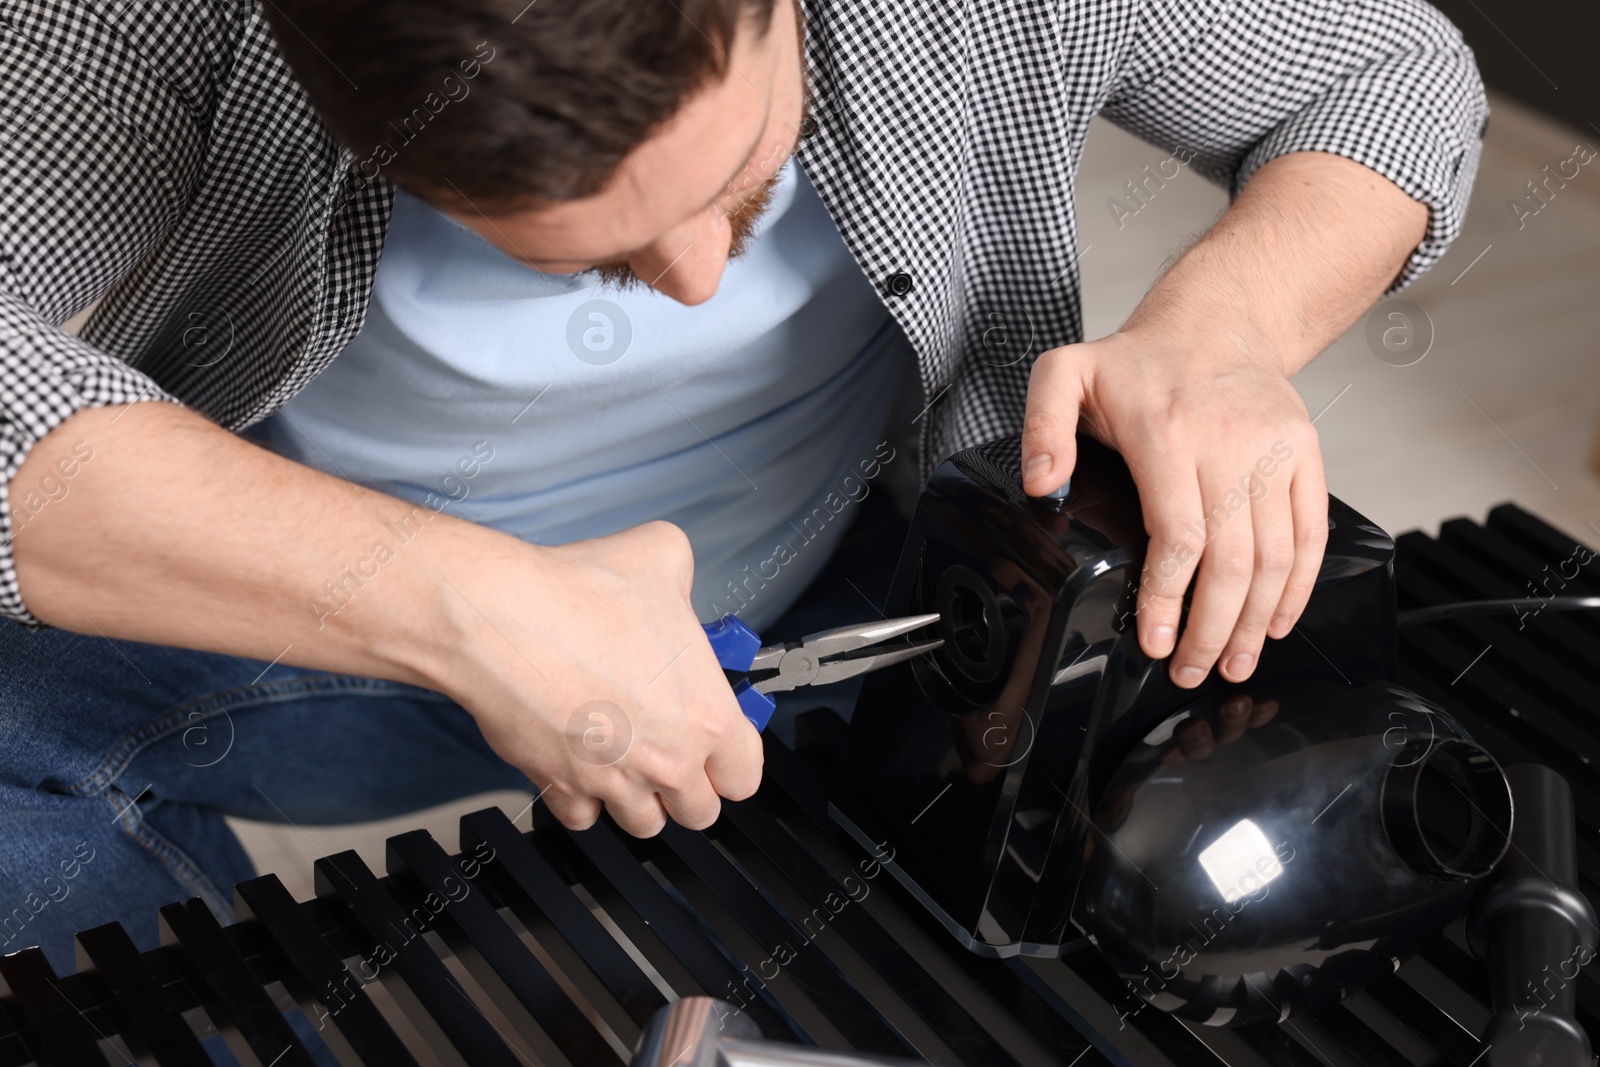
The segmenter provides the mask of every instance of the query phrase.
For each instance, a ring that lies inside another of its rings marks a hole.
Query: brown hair
[[[724,74],[735,33],[747,25],[762,35],[769,29],[773,0],[266,0],[263,11],[282,55],[330,131],[355,154],[360,178],[382,176],[440,206],[472,204],[483,210],[502,210],[587,196],[602,190],[629,151],[650,137],[698,88]]]

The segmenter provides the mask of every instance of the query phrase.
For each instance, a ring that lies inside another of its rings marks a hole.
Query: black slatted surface
[[[0,958],[0,1065],[205,1064],[196,1036],[220,1030],[242,1063],[280,1067],[311,1062],[281,1014],[297,1002],[347,1060],[372,1064],[621,1064],[654,1011],[678,995],[711,994],[733,1002],[770,1038],[951,1064],[1178,1065],[1185,1067],[1394,1067],[1474,1064],[1488,1010],[1486,972],[1467,950],[1459,923],[1429,943],[1395,975],[1315,1017],[1240,1032],[1192,1026],[1137,1003],[1092,948],[1055,960],[990,961],[967,954],[825,817],[825,780],[844,725],[834,716],[809,716],[799,752],[768,739],[766,778],[758,798],[732,806],[707,834],[671,827],[655,840],[637,841],[606,824],[572,835],[535,808],[535,831],[522,833],[495,809],[463,818],[460,854],[450,855],[424,831],[392,837],[381,875],[348,851],[317,862],[317,899],[296,903],[273,875],[239,886],[237,922],[222,927],[196,899],[162,909],[163,947],[141,954],[115,925],[79,934],[79,974],[58,977],[35,949]],[[1600,875],[1600,697],[1600,615],[1543,613],[1535,617],[1472,618],[1404,630],[1401,683],[1451,708],[1503,762],[1541,761],[1566,775],[1576,795],[1582,888],[1594,898]],[[1546,593],[1600,594],[1600,564],[1573,565],[1575,543],[1519,509],[1501,506],[1484,525],[1452,521],[1436,541],[1413,533],[1398,540],[1401,609],[1449,601]],[[1600,988],[1586,970],[1579,979],[1579,1021],[1599,1035]]]

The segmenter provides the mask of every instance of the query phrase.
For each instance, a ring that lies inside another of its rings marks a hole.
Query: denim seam
[[[108,792],[104,797],[119,814],[116,821],[122,824],[124,833],[160,861],[180,884],[205,902],[208,908],[223,921],[231,921],[232,902],[187,854],[147,824],[138,810],[137,799],[129,798],[124,806],[118,804],[118,796],[127,797],[119,789],[115,794]]]
[[[131,731],[113,744],[111,751],[94,771],[60,791],[69,795],[90,796],[104,793],[143,749],[185,727],[207,721],[219,714],[245,707],[282,702],[319,691],[360,696],[384,696],[403,691],[408,695],[450,702],[448,697],[402,683],[350,675],[322,675],[264,684],[253,684],[211,694],[177,707]]]

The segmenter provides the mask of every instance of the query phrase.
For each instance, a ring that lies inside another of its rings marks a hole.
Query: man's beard
[[[731,231],[728,259],[737,259],[747,251],[752,239],[756,225],[771,204],[773,193],[782,167],[753,188],[735,195],[737,199],[724,217]],[[626,263],[598,265],[582,273],[599,277],[602,284],[613,287],[620,292],[647,287],[647,283]],[[649,285],[659,281],[667,273],[665,269],[661,275],[652,280]],[[726,197],[718,203],[726,204]]]
[[[729,260],[737,259],[747,251],[757,223],[769,207],[782,169],[781,165],[753,188],[731,195],[738,198],[730,209],[724,207],[726,220],[731,230]],[[598,277],[602,284],[613,287],[620,292],[647,286],[627,263],[598,265],[582,273]],[[797,132],[806,131],[812,122],[810,105],[811,95],[809,81],[803,74],[802,109]],[[806,71],[804,46],[805,36],[804,18],[797,3],[796,12],[800,50],[800,71]],[[653,287],[670,270],[670,266],[648,284]],[[718,200],[719,205],[727,205],[727,197]]]

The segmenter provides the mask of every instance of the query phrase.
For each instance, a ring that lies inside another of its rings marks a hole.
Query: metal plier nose
[[[702,625],[747,717],[758,730],[764,729],[777,705],[769,693],[792,690],[801,686],[829,684],[891,665],[942,647],[943,639],[900,642],[885,648],[877,646],[939,621],[940,615],[934,613],[846,626],[809,635],[798,641],[762,646],[760,638],[734,614]]]

